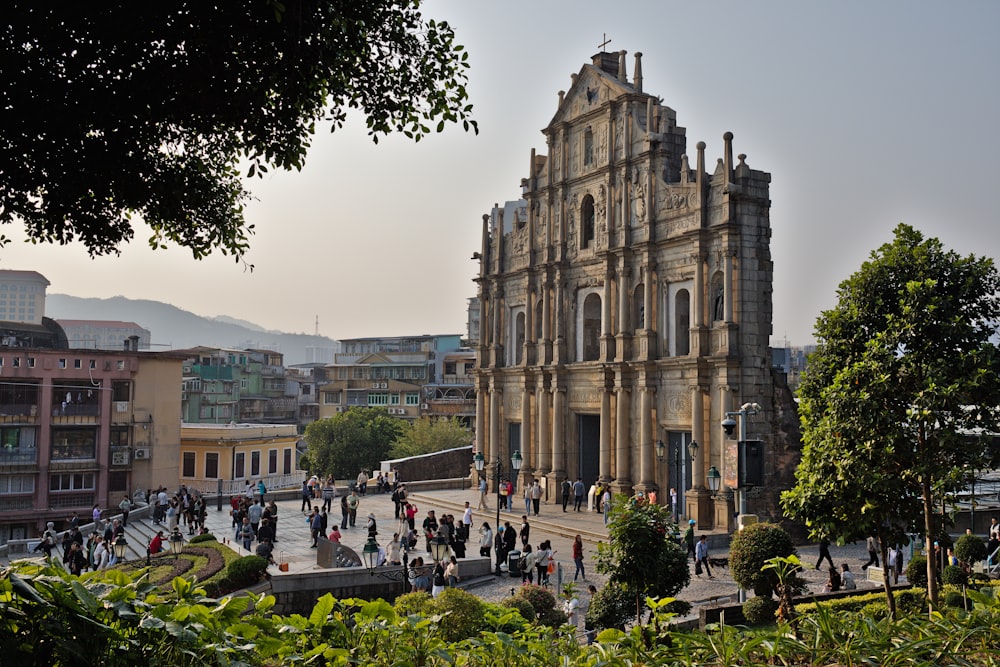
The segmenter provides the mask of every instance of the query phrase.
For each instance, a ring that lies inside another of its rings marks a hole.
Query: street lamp
[[[120,534],[113,544],[113,551],[117,561],[121,562],[124,561],[127,551],[128,544],[123,534]]]
[[[380,547],[373,536],[370,535],[362,551],[362,560],[370,575],[373,577],[377,574],[381,578],[391,581],[401,581],[403,585],[403,593],[407,593],[408,579],[408,553],[403,552],[402,567],[400,570],[377,570]]]
[[[501,494],[500,496],[500,483],[502,472],[502,465],[498,456],[494,462],[494,484],[496,491],[496,523],[494,527],[495,531],[499,532]],[[515,475],[520,470],[523,460],[519,450],[515,450],[511,456],[511,467]],[[475,467],[480,474],[484,471],[486,463],[485,458],[481,452],[477,452],[474,458]]]
[[[725,419],[720,423],[726,436],[731,438],[738,425],[738,431],[736,435],[741,447],[745,448],[746,434],[746,420],[748,415],[756,415],[762,410],[761,406],[754,402],[747,402],[740,406],[739,411],[725,412]],[[739,496],[739,516],[747,514],[747,502],[746,487],[737,470],[737,477]],[[742,461],[744,452],[741,450],[737,460]]]
[[[442,562],[448,557],[449,549],[449,545],[445,537],[439,532],[430,540],[430,554],[435,564]]]
[[[176,556],[180,554],[183,550],[184,540],[183,536],[178,528],[175,528],[169,538],[170,548],[173,555]]]
[[[707,472],[707,483],[712,496],[715,497],[719,490],[721,483],[721,475],[719,471],[715,466],[711,466]]]
[[[665,445],[662,440],[659,439],[655,441],[654,446],[657,458],[661,463],[665,455]]]

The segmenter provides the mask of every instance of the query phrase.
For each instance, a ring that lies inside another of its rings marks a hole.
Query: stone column
[[[566,399],[566,390],[562,388],[554,388],[552,392],[554,404],[552,422],[552,453],[551,472],[566,472],[566,460],[564,426]]]
[[[726,249],[724,259],[724,281],[725,285],[724,292],[724,322],[729,323],[734,321],[733,317],[734,313],[733,303],[734,299],[733,269],[732,252]]]
[[[613,276],[612,272],[609,268],[605,275],[602,296],[602,314],[600,342],[600,360],[606,362],[614,360],[614,339],[612,333],[612,310],[611,306],[613,294],[613,286],[612,288]]]
[[[606,483],[611,481],[611,453],[610,449],[611,445],[611,392],[606,388],[602,389],[600,423],[600,459],[599,463],[600,477],[600,481]]]
[[[531,286],[529,281],[526,291],[525,308],[525,329],[523,357],[523,366],[531,366],[535,362],[533,352],[535,347],[533,337],[534,321],[534,311]]]
[[[653,313],[654,285],[652,267],[648,264],[643,267],[644,274],[643,281],[644,286],[643,301],[644,318],[643,329],[649,331],[657,330],[658,328],[653,320],[654,312]]]
[[[631,495],[632,491],[631,468],[631,443],[630,434],[631,414],[630,387],[621,387],[617,390],[616,431],[616,466],[614,487],[615,493]]]
[[[657,481],[655,477],[655,457],[652,418],[652,398],[653,388],[642,386],[640,392],[640,469],[638,489],[646,493],[653,489],[657,488]]]
[[[549,391],[545,388],[543,379],[539,379],[536,389],[536,408],[538,428],[537,432],[538,442],[538,453],[536,473],[539,476],[545,475],[548,471],[547,465],[550,458],[549,438],[550,434],[550,426]]]
[[[489,462],[500,456],[500,401],[499,392],[493,387],[490,392],[490,415],[488,451],[486,455]],[[496,493],[496,489],[492,488],[493,493]]]
[[[530,471],[531,460],[535,460],[532,454],[532,425],[530,403],[531,389],[526,378],[522,392],[521,403],[521,443],[522,469],[526,471]]]
[[[487,446],[486,420],[488,388],[480,386],[477,390],[476,403],[477,401],[476,420],[476,451],[482,453],[484,457],[488,459]]]

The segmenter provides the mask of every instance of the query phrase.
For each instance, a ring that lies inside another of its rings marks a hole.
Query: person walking
[[[485,476],[480,478],[478,489],[479,491],[479,502],[477,506],[477,510],[489,511],[487,496],[488,485]]]
[[[539,515],[540,505],[540,500],[543,494],[543,490],[540,484],[539,480],[535,480],[530,489],[530,493],[533,512],[536,517]]]
[[[528,544],[529,540],[530,530],[530,526],[527,519],[527,515],[522,515],[522,524],[519,532],[519,536],[523,546]]]
[[[581,478],[578,478],[573,486],[574,500],[574,511],[580,512],[586,494],[586,490]]]
[[[691,519],[688,522],[688,527],[684,535],[684,542],[687,548],[687,556],[690,556],[697,563],[695,532],[695,520]]]
[[[504,527],[501,526],[497,528],[497,532],[494,538],[494,550],[496,559],[495,576],[501,576],[501,566],[506,558],[507,554],[504,537]]]
[[[473,523],[473,519],[472,510],[469,502],[466,500],[462,518],[462,523],[466,531],[466,535],[471,532],[471,528]]]
[[[349,512],[349,527],[351,528],[355,527],[356,523],[357,513],[360,502],[360,499],[355,490],[352,489],[350,494],[347,498],[347,504]]]
[[[506,507],[507,511],[513,511],[513,502],[514,486],[511,480],[507,480],[504,484],[506,489]]]
[[[587,581],[583,561],[583,545],[581,535],[577,534],[574,539],[572,549],[572,553],[575,566],[574,581],[576,581],[578,576],[582,577],[583,581]]]
[[[332,503],[336,494],[336,490],[333,482],[332,477],[326,480],[323,487],[322,492],[323,507],[328,512],[332,511]]]
[[[710,579],[715,579],[711,572],[709,561],[709,554],[706,534],[702,535],[699,540],[696,547],[696,575],[700,577],[702,567]]]
[[[866,546],[869,556],[868,562],[862,566],[862,570],[866,570],[869,566],[874,565],[875,567],[879,567],[878,547],[876,539],[874,535],[869,535],[866,540]]]
[[[480,536],[480,556],[488,558],[490,554],[490,550],[493,543],[493,535],[490,526],[487,522],[484,522],[479,530]]]
[[[820,541],[819,548],[819,558],[814,569],[819,570],[824,558],[828,561],[830,568],[835,568],[829,549],[830,543],[828,539],[825,538]]]
[[[322,535],[322,519],[320,515],[318,507],[313,507],[310,519],[310,526],[312,541],[311,548],[317,548],[319,535]]]
[[[418,512],[418,508],[415,503],[414,503],[408,501],[404,503],[404,510],[405,518],[410,530],[415,530],[415,518]]]
[[[304,513],[312,510],[312,505],[311,501],[312,497],[312,493],[308,478],[302,482],[301,494],[302,502],[300,511]]]
[[[567,513],[567,508],[572,490],[572,484],[567,477],[561,484],[561,489],[562,511]]]
[[[555,551],[552,550],[550,542],[546,540],[539,545],[539,549],[536,553],[537,584],[547,586],[549,583],[549,566],[553,559]]]
[[[532,496],[531,491],[534,485],[527,485],[526,483],[523,493],[523,497],[525,504],[525,514],[531,514],[532,510]]]
[[[126,494],[123,499],[119,504],[119,508],[122,513],[122,525],[127,526],[128,517],[132,506],[131,502]]]
[[[239,531],[239,537],[244,549],[249,552],[251,548],[251,545],[255,536],[255,532],[251,524],[249,516],[244,516]]]

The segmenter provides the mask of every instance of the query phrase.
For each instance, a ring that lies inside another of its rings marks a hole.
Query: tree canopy
[[[242,259],[254,229],[244,221],[244,208],[250,196],[243,184],[242,167],[258,175],[272,168],[301,169],[317,124],[329,124],[331,131],[344,126],[349,108],[363,113],[372,139],[396,130],[415,140],[455,122],[476,130],[465,87],[468,58],[448,24],[422,18],[419,0],[360,2],[349,0],[251,0],[239,3],[172,1],[163,2],[39,3],[17,0],[5,5],[0,39],[0,223],[23,222],[30,241],[65,244],[79,239],[91,255],[111,254],[133,238],[132,216],[139,216],[152,228],[151,247],[179,244],[200,259],[216,249]]]
[[[308,458],[314,472],[323,475],[333,475],[340,478],[351,478],[363,469],[368,470],[377,469],[381,460],[387,458],[392,442],[398,438],[402,430],[400,421],[388,415],[383,408],[353,408],[342,413],[311,423],[306,427],[305,436],[308,446]]]
[[[392,458],[402,458],[421,455],[469,445],[470,441],[470,433],[457,418],[448,419],[423,416],[414,422],[404,422],[401,435],[393,445],[390,454]]]
[[[608,526],[609,544],[599,544],[596,560],[598,571],[607,574],[609,584],[619,585],[633,598],[636,618],[640,618],[646,597],[673,597],[691,582],[685,549],[676,540],[678,532],[666,507],[648,503],[645,499],[620,497],[614,501]]]
[[[907,225],[897,226],[893,242],[882,245],[860,269],[840,285],[838,306],[821,314],[816,326],[818,349],[811,355],[799,394],[804,449],[794,488],[782,495],[783,507],[792,517],[806,522],[812,537],[852,541],[878,534],[884,561],[887,544],[905,539],[903,532],[921,525],[929,548],[945,517],[934,513],[935,501],[965,486],[974,470],[985,465],[990,455],[984,434],[996,433],[1000,416],[1000,365],[993,341],[1000,312],[998,272],[990,258],[962,257]],[[928,596],[937,602],[933,557],[928,560]]]

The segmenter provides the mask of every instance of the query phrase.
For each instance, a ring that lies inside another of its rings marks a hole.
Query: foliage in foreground
[[[612,629],[601,631],[594,646],[580,645],[571,629],[528,624],[511,633],[484,628],[475,636],[449,643],[442,632],[443,615],[399,614],[387,601],[337,600],[326,594],[307,616],[273,614],[273,596],[210,599],[188,581],[176,578],[170,592],[164,595],[143,579],[131,580],[123,572],[107,571],[75,577],[58,568],[23,562],[0,572],[0,652],[6,664],[79,665],[166,665],[389,664],[439,666],[554,667],[568,665],[738,665],[742,664],[976,666],[997,665],[996,647],[1000,642],[1000,601],[989,587],[968,593],[969,610],[946,609],[929,617],[916,613],[897,620],[854,613],[835,613],[824,604],[798,617],[794,633],[785,625],[758,631],[722,625],[710,626],[705,633],[671,630],[668,600],[646,602],[653,613],[649,623],[626,632]]]

